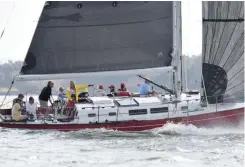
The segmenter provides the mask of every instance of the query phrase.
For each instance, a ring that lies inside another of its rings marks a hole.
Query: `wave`
[[[204,128],[206,127],[199,128],[191,124],[188,125],[180,123],[176,124],[172,123],[168,123],[163,126],[164,127],[157,128],[152,130],[152,133],[156,134],[175,135],[219,135],[238,134],[244,134],[244,126],[243,122],[240,126],[236,127],[222,127],[208,128]]]
[[[82,139],[86,140],[95,139],[103,139],[124,138],[130,139],[145,138],[151,138],[167,136],[207,136],[214,135],[212,136],[219,135],[244,135],[244,127],[243,129],[244,124],[243,124],[239,127],[234,128],[232,127],[228,128],[226,127],[204,128],[199,128],[191,124],[187,125],[179,123],[177,124],[171,123],[167,123],[162,127],[150,130],[138,132],[127,132],[111,130],[103,129],[105,128],[90,130],[84,130],[68,132],[63,132],[47,130],[16,130],[6,129],[0,128],[0,133],[15,133],[19,134],[22,133],[22,134],[34,136],[45,135],[58,139]]]

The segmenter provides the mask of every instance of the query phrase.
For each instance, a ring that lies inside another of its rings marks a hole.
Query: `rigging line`
[[[4,98],[1,105],[0,104],[0,109],[3,105],[4,107],[4,103],[7,97],[8,96],[10,91],[11,91],[12,87],[14,84],[14,83],[16,76],[15,76],[12,81],[7,93]]]
[[[209,111],[210,112],[211,112],[208,101],[208,97],[207,97],[205,84],[203,74],[201,75],[202,79],[203,84],[202,82],[203,85],[204,91],[205,96],[204,94],[206,101],[207,107]]]
[[[186,56],[184,62],[183,60],[184,64],[185,78],[185,91],[189,90],[188,89],[188,84],[187,86],[188,81],[187,83],[188,76],[187,71],[187,59]],[[189,37],[188,40],[188,55],[186,55],[190,57],[190,45],[191,43]],[[190,10],[191,12],[190,7],[190,1],[188,0],[188,15],[190,15]],[[188,28],[187,33],[190,38],[190,24],[188,24]]]
[[[187,82],[188,84],[187,79],[188,79],[187,72],[187,60],[185,56],[184,64],[185,76],[185,88],[186,92],[188,89],[188,85]]]

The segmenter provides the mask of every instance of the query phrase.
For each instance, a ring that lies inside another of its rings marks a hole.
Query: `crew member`
[[[64,100],[68,97],[66,97],[66,93],[64,92],[64,88],[62,87],[59,88],[58,100]]]
[[[120,89],[117,90],[119,91],[127,91],[127,89],[125,83],[121,83],[120,85]]]
[[[37,105],[36,104],[33,97],[29,97],[29,100],[26,104],[26,112],[29,114],[27,115],[31,115],[36,118]]]
[[[22,100],[24,99],[24,95],[23,94],[19,94],[18,97],[13,100],[13,105],[12,106],[15,104],[17,99],[22,101],[20,103],[20,104],[22,108],[24,107],[24,103],[26,103]]]
[[[67,89],[66,91],[66,95],[69,101],[78,102],[78,96],[80,91],[82,91],[82,93],[81,94],[85,96],[88,96],[88,87],[90,86],[94,86],[92,85],[75,85],[75,82],[74,81],[70,81],[70,85]]]
[[[146,80],[145,79],[144,83],[140,84],[140,86],[139,91],[140,95],[149,95],[153,93],[154,92],[150,90],[150,86],[148,81]]]
[[[19,98],[15,99],[15,103],[12,108],[12,112],[11,115],[13,120],[17,121],[24,120],[28,118],[29,117],[25,115],[21,115],[21,112],[23,109],[21,106],[22,99],[17,99]]]
[[[46,87],[43,88],[39,96],[39,101],[41,109],[42,108],[48,108],[48,102],[49,100],[52,105],[52,103],[50,98],[52,95],[52,89],[54,85],[55,84],[51,81],[49,81]]]
[[[99,85],[96,91],[95,90],[95,95],[98,96],[106,96],[107,93],[106,92],[104,89],[103,85]]]
[[[110,85],[108,88],[110,89],[110,94],[106,95],[109,96],[111,97],[112,96],[117,96],[117,91],[116,93],[115,86],[114,85]]]
[[[117,97],[118,96],[131,96],[131,94],[127,89],[125,83],[121,83],[120,85],[120,89],[118,89]]]

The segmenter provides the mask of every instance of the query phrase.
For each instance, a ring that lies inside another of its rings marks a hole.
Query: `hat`
[[[61,87],[60,86],[59,91],[64,91],[64,89],[65,88]]]
[[[103,89],[103,85],[99,85],[98,87],[99,89]]]
[[[114,90],[115,86],[113,85],[111,85],[107,88],[113,88]]]
[[[121,83],[121,87],[125,87],[125,83]]]

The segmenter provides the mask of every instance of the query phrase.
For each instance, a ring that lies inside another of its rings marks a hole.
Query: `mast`
[[[181,64],[181,2],[175,1],[173,3],[173,54],[172,52],[173,60],[172,64],[173,68],[173,77],[174,91],[177,99],[179,99],[182,91],[182,84],[181,77],[182,73]]]

